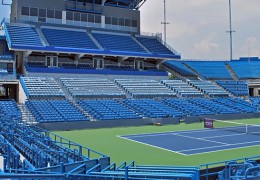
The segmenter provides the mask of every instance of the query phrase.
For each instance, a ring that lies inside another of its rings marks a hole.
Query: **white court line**
[[[250,146],[251,145],[247,146],[239,147],[224,149],[212,151],[201,152],[199,153],[187,154],[187,156],[196,155],[204,154],[209,153],[213,153],[223,151],[225,151],[237,149],[241,149],[251,147],[255,147],[260,146],[260,145],[252,145]],[[180,152],[182,152],[181,150]]]
[[[248,142],[233,144],[224,143],[213,141],[210,142],[212,142],[220,144],[224,144],[223,145],[207,147],[180,151],[174,151],[145,143],[140,142],[135,140],[130,139],[130,138],[141,137],[147,137],[151,136],[151,137],[155,136],[166,135],[177,135],[182,136],[188,138],[193,138],[195,137],[191,137],[182,135],[180,134],[187,134],[199,132],[199,133],[204,132],[211,131],[209,132],[215,131],[219,131],[219,129],[195,129],[191,130],[185,130],[164,132],[145,133],[141,134],[123,135],[119,136],[119,134],[117,137],[141,144],[160,149],[170,152],[173,152],[181,155],[188,156],[202,154],[216,152],[229,150],[236,149],[240,149],[250,147],[260,146],[259,145],[255,145],[231,148],[218,150],[213,151],[199,152],[201,153],[186,154],[180,153],[183,152],[187,152],[195,150],[204,149],[209,149],[215,147],[235,146],[237,145],[244,144],[248,144],[258,142],[260,142],[260,141],[256,141]],[[211,141],[207,139],[219,137],[225,137],[232,136],[245,135],[240,133],[238,134],[226,135],[218,136],[204,137],[205,139],[200,138],[196,138],[204,141]]]
[[[206,149],[208,149],[218,147],[233,146],[239,145],[242,144],[248,144],[260,142],[260,141],[254,141],[250,142],[246,142],[233,144],[229,144],[216,146],[206,147],[202,148],[198,148],[186,150],[182,150],[179,152],[187,152],[195,150]]]
[[[201,148],[186,150],[179,151],[175,151],[164,148],[159,147],[154,145],[152,145],[145,143],[130,139],[120,136],[116,136],[119,138],[120,138],[131,141],[137,143],[145,145],[159,149],[164,150],[166,151],[175,153],[186,156],[196,155],[208,153],[212,153],[221,151],[225,151],[235,149],[240,149],[250,147],[260,146],[260,143],[259,145],[255,145],[239,147],[230,148],[226,149],[222,149],[213,151],[208,151],[197,153],[187,154],[181,153],[183,152],[187,152],[195,150],[206,149],[217,147],[233,146],[242,144],[248,144],[253,143],[260,142],[260,141],[245,142],[243,143],[229,144],[216,146]]]
[[[223,143],[221,142],[208,140],[201,138],[192,137],[179,134],[175,134],[173,133],[172,135],[183,137],[193,139],[204,141],[215,143],[226,145],[231,145],[227,143]]]
[[[245,135],[245,133],[241,134],[241,133],[237,134],[227,135],[216,136],[204,137],[205,139],[216,138],[221,137],[225,137],[234,136]]]
[[[180,133],[188,133],[201,132],[210,131],[210,132],[220,130],[216,129],[202,129],[198,130],[189,130],[192,132],[186,131],[171,131],[163,133],[161,132],[162,133],[157,132],[153,133],[136,134],[128,135],[117,135],[121,137],[123,136],[124,137],[130,137],[128,138],[137,137],[148,137],[152,136],[151,137],[155,136],[166,135],[177,133],[179,134]]]
[[[170,152],[176,153],[181,155],[188,156],[187,154],[184,154],[177,151],[173,151],[168,149],[153,145],[145,143],[130,139],[120,136],[117,136],[117,137],[127,140],[141,144],[145,145],[159,149],[164,150]]]

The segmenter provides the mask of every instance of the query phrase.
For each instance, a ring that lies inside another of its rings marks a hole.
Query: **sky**
[[[230,54],[229,47],[229,36],[226,32],[229,28],[229,21],[228,0],[166,0],[167,22],[171,23],[167,27],[167,43],[182,54],[182,59],[201,59],[205,60],[210,59],[216,60],[229,59]],[[233,29],[236,31],[233,35],[233,56],[235,60],[241,57],[255,56],[260,57],[260,0],[232,0],[232,7]],[[163,20],[163,0],[147,0],[144,5],[140,8],[141,18],[141,32],[159,33],[163,33],[163,26],[161,23]],[[0,5],[0,21],[4,17],[9,17],[9,10],[8,6]]]
[[[228,0],[166,0],[167,22],[171,22],[167,27],[167,43],[171,45],[176,50],[181,53],[183,59],[229,59],[230,55],[229,46],[229,36],[226,32],[229,28],[229,19]],[[233,34],[233,56],[236,60],[240,57],[256,56],[260,57],[260,0],[232,0],[232,9],[233,29],[237,32]],[[160,24],[163,20],[163,0],[147,0],[145,4],[141,7],[141,21],[142,25],[141,30],[144,32],[159,32],[163,33],[163,25]]]

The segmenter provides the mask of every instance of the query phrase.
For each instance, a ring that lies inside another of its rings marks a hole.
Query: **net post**
[[[208,118],[205,118],[204,121],[204,128],[213,129],[213,120]]]

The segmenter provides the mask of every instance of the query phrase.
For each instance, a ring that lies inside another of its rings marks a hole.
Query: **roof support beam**
[[[119,57],[118,60],[118,66],[121,66],[121,63],[130,57]]]
[[[23,54],[23,59],[28,60],[29,55],[31,55],[32,51],[25,51]]]
[[[78,60],[82,58],[82,56],[83,58],[85,54],[76,54],[75,56],[75,60]]]
[[[158,69],[160,65],[166,61],[168,60],[164,59],[157,59],[156,62],[156,66]]]
[[[102,5],[104,5],[106,1],[107,0],[102,0]]]

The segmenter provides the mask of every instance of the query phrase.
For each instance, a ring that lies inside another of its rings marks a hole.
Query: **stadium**
[[[8,5],[2,0],[2,4],[11,7],[10,17],[2,19],[0,26],[0,137],[0,179],[88,179],[92,180],[135,179],[213,180],[233,180],[237,179],[260,180],[260,59],[256,57],[244,57],[228,60],[184,60],[179,52],[167,44],[160,33],[141,33],[140,9],[147,1],[145,0],[13,0]]]

